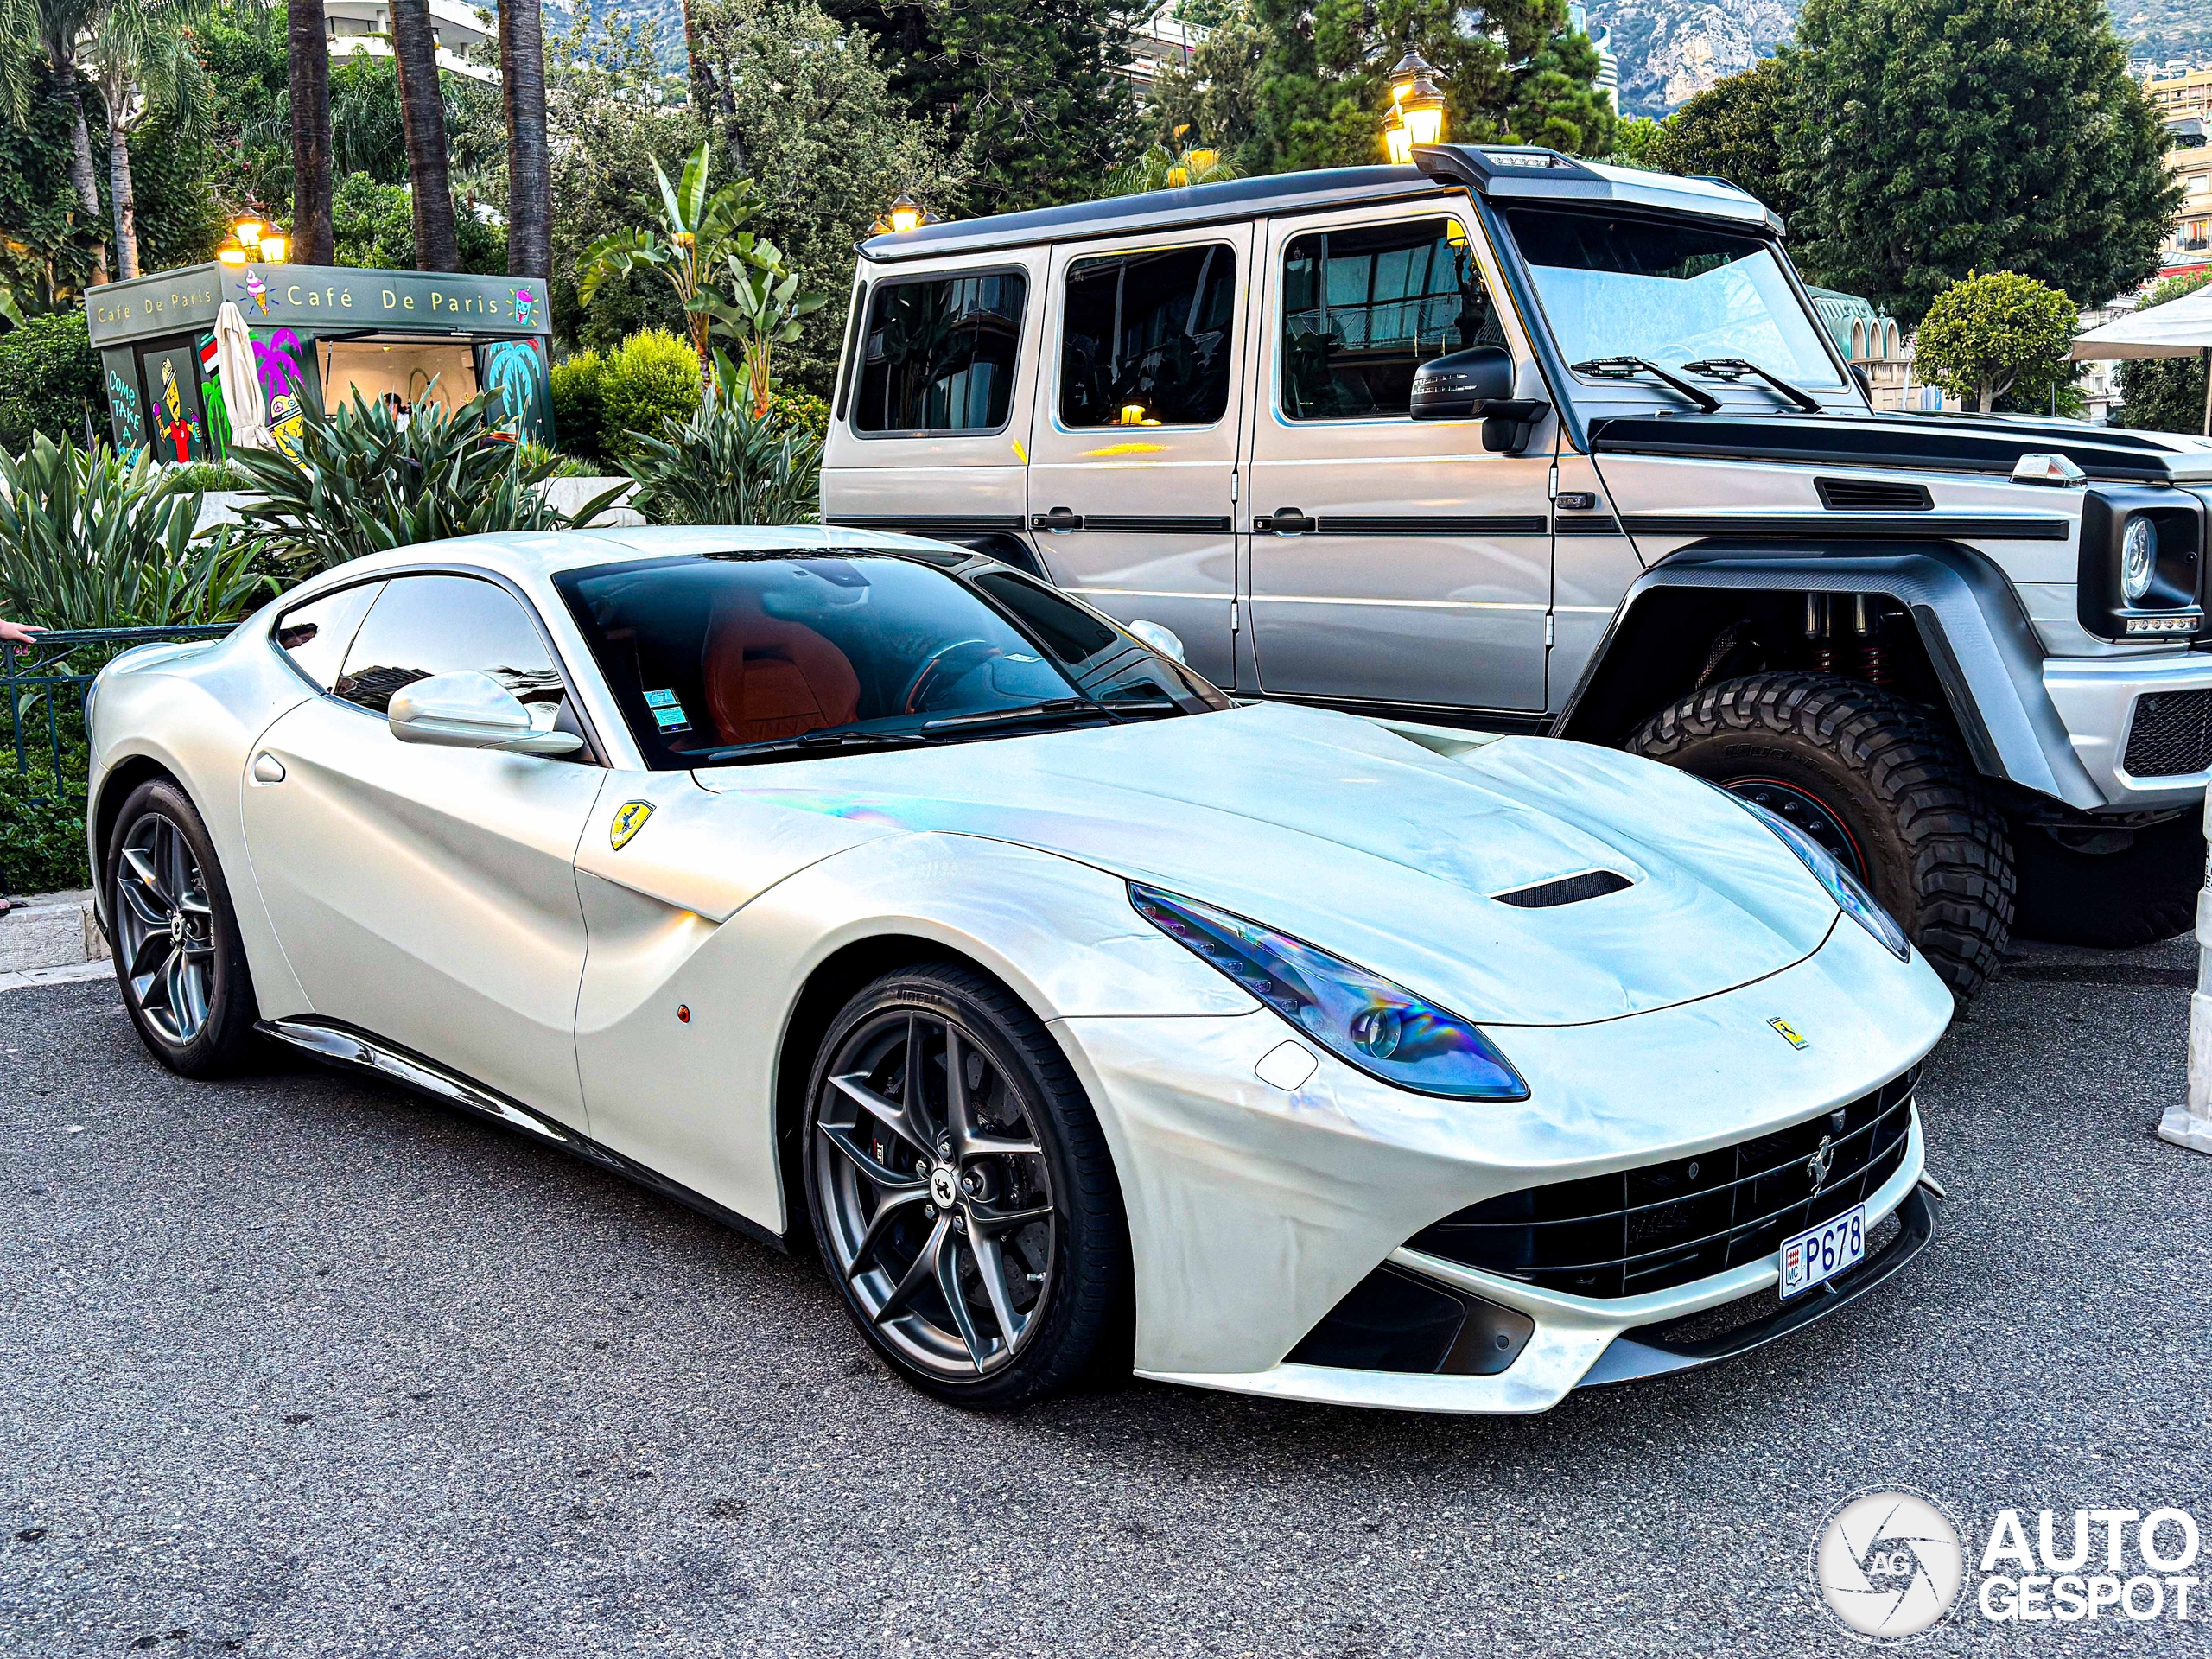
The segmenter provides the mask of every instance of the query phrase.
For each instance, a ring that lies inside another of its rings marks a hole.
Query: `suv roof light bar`
[[[1655,194],[1686,183],[1719,186],[1763,215],[1769,227],[1780,235],[1784,223],[1772,210],[1731,181],[1713,176],[1686,180],[1662,175],[1609,175],[1554,150],[1535,146],[1438,144],[1414,147],[1414,165],[1424,175],[1440,183],[1456,184],[1482,197],[1624,202],[1649,206],[1668,213],[1696,214],[1699,206],[1679,199],[1663,200],[1657,195],[1640,203],[1637,194],[1640,181],[1647,177]],[[1713,202],[1707,217],[1741,220],[1738,212],[1720,202]]]

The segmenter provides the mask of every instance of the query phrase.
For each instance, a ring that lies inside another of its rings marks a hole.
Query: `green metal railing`
[[[98,672],[122,652],[145,644],[218,639],[232,631],[233,623],[48,632],[28,645],[0,642],[0,712],[6,721],[4,741],[18,779],[38,779],[63,795],[81,795],[84,783],[84,704]],[[34,803],[50,798],[42,792],[30,798]]]

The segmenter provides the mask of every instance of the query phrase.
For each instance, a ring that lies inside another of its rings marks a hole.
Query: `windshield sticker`
[[[670,734],[690,731],[691,728],[675,691],[664,689],[647,690],[645,695],[645,702],[659,731]]]

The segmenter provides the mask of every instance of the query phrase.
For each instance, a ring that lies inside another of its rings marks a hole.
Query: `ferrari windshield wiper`
[[[966,732],[997,727],[1096,715],[1118,721],[1122,717],[1117,706],[1085,697],[1067,697],[1045,700],[1030,704],[962,715],[947,716],[925,722],[919,729],[926,738],[956,736]]]
[[[1600,378],[1627,380],[1642,372],[1649,374],[1697,406],[1703,413],[1719,413],[1723,404],[1708,392],[1648,359],[1627,355],[1589,359],[1569,365],[1573,372]]]
[[[834,729],[815,731],[790,738],[769,740],[723,747],[688,757],[694,765],[736,764],[772,760],[792,753],[820,753],[916,746],[928,740],[915,731],[864,731]]]
[[[1821,413],[1822,406],[1813,396],[1750,359],[1737,357],[1709,359],[1682,364],[1684,372],[1695,373],[1723,380],[1731,385],[1740,384],[1745,376],[1757,377],[1804,413]]]

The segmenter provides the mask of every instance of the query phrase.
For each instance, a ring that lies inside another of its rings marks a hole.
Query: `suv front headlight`
[[[1294,938],[1212,906],[1135,882],[1128,889],[1140,915],[1253,995],[1313,1041],[1367,1074],[1408,1091],[1440,1097],[1510,1101],[1528,1098],[1529,1089],[1513,1066],[1471,1022],[1378,976]]]
[[[2099,638],[2118,640],[2190,642],[2205,629],[2202,596],[2203,509],[2194,494],[2177,489],[2116,484],[2094,486],[2082,497],[2077,588],[2077,618],[2085,630]]]

